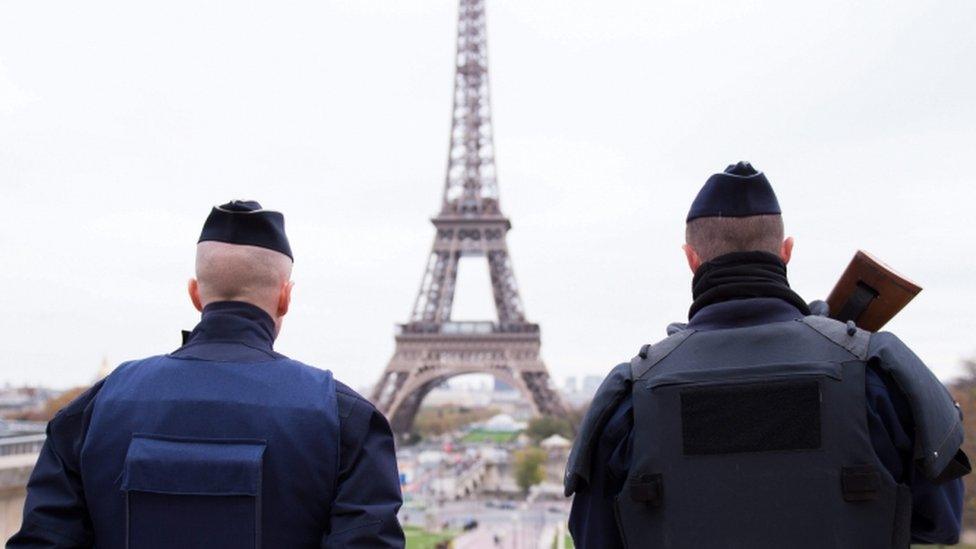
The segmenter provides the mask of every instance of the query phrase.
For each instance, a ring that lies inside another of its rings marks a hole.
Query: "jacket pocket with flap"
[[[169,547],[218,549],[226,547],[260,549],[262,465],[266,444],[263,440],[186,438],[134,433],[126,456],[121,477],[121,489],[125,492],[127,501],[127,546],[151,549]]]

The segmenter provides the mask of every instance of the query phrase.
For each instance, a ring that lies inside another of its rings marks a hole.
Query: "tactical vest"
[[[826,334],[808,321],[789,321],[751,327],[701,332],[683,331],[650,348],[632,362],[634,421],[631,473],[616,503],[621,530],[628,547],[745,547],[877,548],[907,545],[910,514],[910,491],[896,483],[879,461],[871,445],[866,418],[865,367],[868,333],[857,330]],[[850,341],[837,341],[836,334]]]
[[[318,547],[328,524],[337,477],[339,422],[334,382],[330,373],[285,358],[247,363],[206,361],[169,355],[124,364],[107,379],[99,393],[81,455],[86,497],[100,548],[207,548]]]

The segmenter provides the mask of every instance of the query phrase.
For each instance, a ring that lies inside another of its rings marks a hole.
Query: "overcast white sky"
[[[335,0],[323,2],[32,2],[0,0],[0,252],[1,256],[0,381],[67,386],[89,382],[105,355],[112,363],[171,350],[198,318],[184,294],[199,229],[212,204],[248,197],[285,213],[295,255],[295,303],[276,348],[295,358],[331,370],[354,387],[373,383],[393,352],[393,324],[407,319],[429,250],[444,177],[450,114],[456,8],[454,0]],[[554,376],[601,374],[663,335],[666,323],[686,317],[691,278],[679,249],[688,204],[708,175],[739,159],[750,160],[773,181],[797,245],[790,271],[794,286],[807,300],[825,296],[857,247],[867,249],[926,287],[890,326],[944,379],[957,373],[960,358],[976,354],[972,309],[976,301],[976,169],[976,4],[970,0],[935,2],[767,1],[489,0],[489,42],[498,171],[503,210],[514,220],[509,242],[529,318],[543,326],[543,354]],[[457,316],[471,318],[491,307],[484,272],[465,264]]]

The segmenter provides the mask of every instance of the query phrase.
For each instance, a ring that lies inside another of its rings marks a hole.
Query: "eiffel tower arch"
[[[389,419],[395,432],[402,434],[408,432],[422,401],[429,391],[451,377],[473,373],[488,373],[520,391],[537,414],[561,414],[565,409],[540,356],[540,325],[527,322],[505,239],[512,223],[501,213],[495,169],[489,90],[484,0],[460,0],[452,125],[446,177],[441,210],[432,220],[436,232],[427,265],[409,322],[397,326],[394,354],[373,391],[372,400]],[[459,261],[468,256],[479,256],[487,259],[497,321],[458,322],[451,319]]]

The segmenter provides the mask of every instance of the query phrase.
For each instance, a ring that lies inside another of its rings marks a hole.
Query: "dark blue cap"
[[[198,243],[205,241],[217,241],[233,244],[263,247],[283,254],[294,260],[285,231],[283,215],[279,212],[263,209],[259,202],[234,200],[226,204],[214,207],[204,224]]]
[[[728,166],[724,172],[712,175],[699,192],[692,204],[686,220],[687,222],[704,217],[743,217],[761,215],[781,214],[781,210],[776,196],[769,182],[763,173],[756,170],[747,162],[741,161],[736,164]]]

